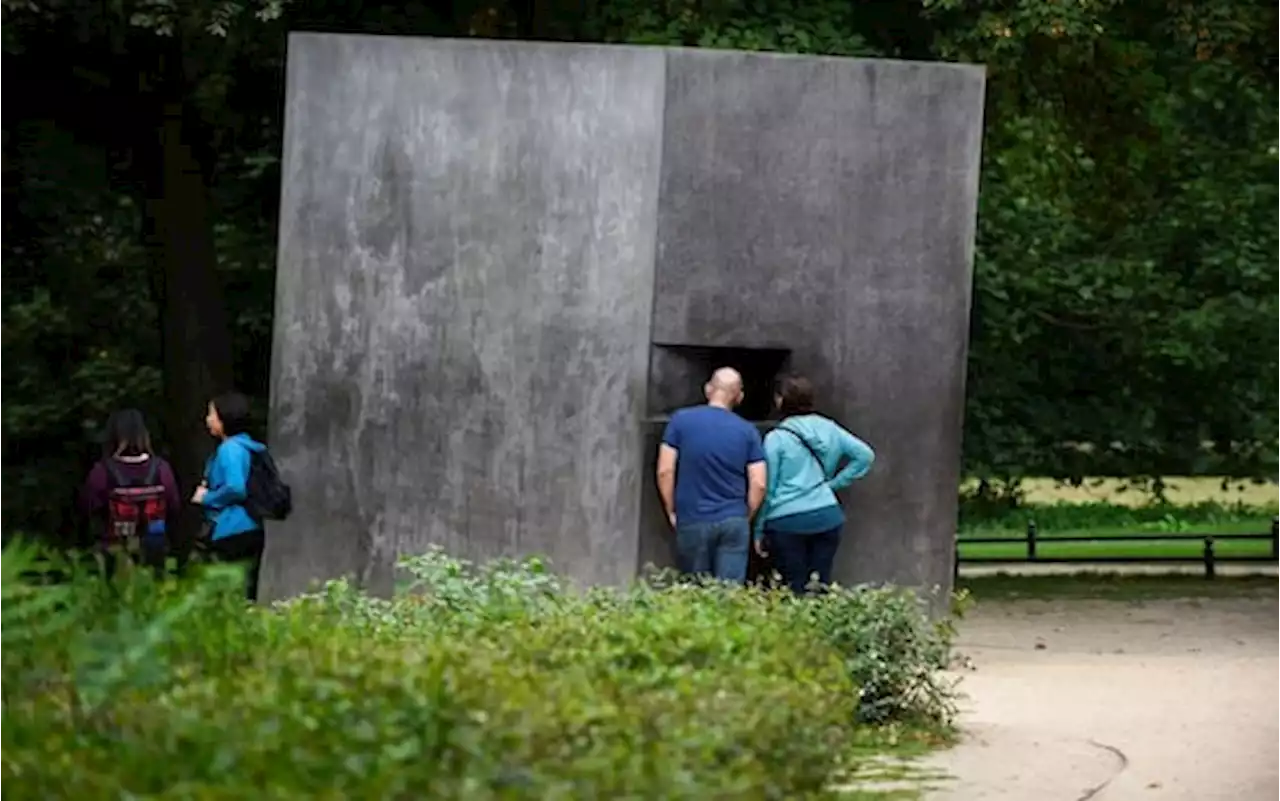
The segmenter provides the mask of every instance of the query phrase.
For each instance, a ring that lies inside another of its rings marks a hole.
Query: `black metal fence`
[[[1117,536],[1044,536],[1040,534],[1034,521],[1029,522],[1023,538],[997,537],[966,537],[957,539],[954,563],[955,578],[959,578],[960,564],[1022,564],[1087,563],[1092,564],[1109,563],[1130,564],[1199,562],[1203,564],[1205,579],[1215,578],[1217,563],[1251,563],[1276,562],[1280,557],[1280,519],[1273,519],[1269,533],[1220,534],[1144,532]],[[1063,543],[1118,543],[1143,541],[1178,542],[1202,542],[1200,559],[1180,555],[1160,554],[1052,556],[1042,556],[1039,551],[1040,545]],[[978,544],[1009,544],[1024,543],[1025,554],[994,557],[962,557],[960,546]],[[1223,541],[1269,541],[1269,554],[1217,554],[1216,543]]]

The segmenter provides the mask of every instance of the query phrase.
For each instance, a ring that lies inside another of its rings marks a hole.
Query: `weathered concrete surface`
[[[393,558],[437,542],[468,558],[542,551],[569,574],[588,582],[624,582],[645,561],[670,559],[669,536],[656,515],[650,457],[665,409],[694,392],[724,347],[748,364],[757,397],[783,363],[816,379],[824,409],[870,441],[879,455],[875,472],[847,498],[852,523],[837,578],[950,586],[983,85],[981,69],[960,66],[681,50],[307,34],[291,37],[272,396],[272,445],[296,492],[295,517],[271,529],[264,576],[268,596],[297,592],[311,579],[353,572],[377,588],[389,586]]]
[[[970,658],[975,671],[964,671],[961,688],[968,696],[962,721],[969,735],[958,747],[932,756],[926,764],[955,777],[927,797],[932,801],[983,801],[1035,799],[1050,801],[1266,801],[1276,798],[1280,767],[1277,755],[1278,725],[1277,607],[1275,590],[1240,597],[1126,602],[1060,601],[981,602],[961,626],[958,650]]]
[[[653,334],[656,343],[787,348],[792,368],[812,377],[820,391],[819,407],[867,440],[877,452],[876,468],[844,499],[850,520],[835,576],[845,582],[888,581],[949,589],[956,509],[984,85],[980,67],[674,49],[669,55]]]
[[[661,50],[295,34],[290,44],[272,396],[272,444],[295,492],[295,516],[271,529],[264,579],[270,596],[297,592],[313,578],[353,572],[377,588],[389,586],[394,558],[436,543],[471,559],[536,551],[584,582],[620,582],[634,575],[641,464],[640,429],[648,358],[664,64]]]

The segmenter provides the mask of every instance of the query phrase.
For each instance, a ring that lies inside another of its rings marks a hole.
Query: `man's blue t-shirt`
[[[710,523],[748,515],[746,466],[765,460],[759,433],[752,425],[730,410],[708,405],[680,409],[672,415],[663,435],[663,442],[678,451],[675,493],[677,523]]]

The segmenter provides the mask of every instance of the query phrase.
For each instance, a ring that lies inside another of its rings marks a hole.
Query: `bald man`
[[[686,573],[709,575],[726,581],[745,582],[750,548],[750,521],[764,500],[766,484],[765,457],[757,430],[732,410],[743,401],[743,380],[738,372],[730,368],[717,369],[703,389],[708,403],[675,411],[665,430],[657,461],[657,481],[664,508],[676,534],[679,568]]]

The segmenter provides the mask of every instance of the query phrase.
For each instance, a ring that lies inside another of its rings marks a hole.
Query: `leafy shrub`
[[[924,680],[946,645],[908,594],[885,590],[838,590],[815,601],[719,585],[640,583],[629,591],[568,589],[536,559],[474,567],[435,551],[403,563],[408,579],[394,599],[369,598],[342,580],[272,608],[243,608],[235,573],[217,569],[180,584],[160,584],[143,575],[109,586],[72,571],[65,583],[44,587],[19,578],[33,568],[31,552],[10,548],[4,552],[3,775],[12,798],[162,797],[166,798],[577,799],[797,799],[833,797],[828,786],[850,751],[859,677],[864,680],[861,709],[868,720],[930,709],[945,717],[945,692]],[[892,663],[897,657],[920,661],[907,669]]]
[[[848,675],[858,689],[857,717],[865,722],[904,719],[935,724],[949,724],[955,713],[953,687],[937,671],[947,662],[954,633],[949,620],[930,621],[916,593],[901,588],[864,586],[851,588],[835,587],[825,594],[796,599],[784,592],[768,597],[805,630],[815,632],[843,658]],[[533,609],[562,597],[564,587],[538,558],[519,562],[499,560],[475,570],[436,551],[407,560],[402,564],[414,578],[405,586],[409,591],[427,593],[431,600],[424,602],[434,613],[475,608],[475,598],[484,599],[482,606],[490,616],[494,610]],[[632,602],[664,590],[679,594],[685,586],[672,572],[649,575],[643,584],[623,599]],[[755,599],[762,596],[713,585],[702,589],[717,598],[744,596]]]
[[[911,591],[892,587],[860,587],[850,589],[835,587],[820,597],[797,604],[795,612],[802,626],[820,633],[824,641],[844,656],[847,672],[859,690],[858,719],[867,723],[901,719],[937,724],[949,724],[955,713],[953,684],[938,673],[949,659],[953,630],[949,620],[933,622],[922,612],[920,599]]]

